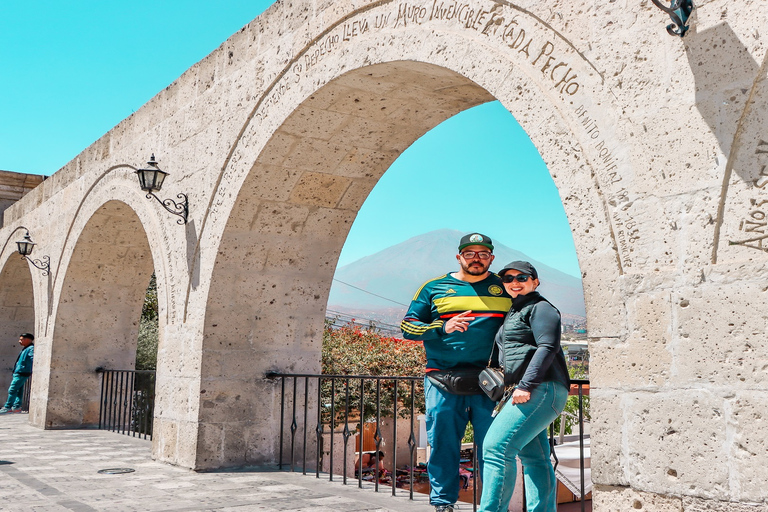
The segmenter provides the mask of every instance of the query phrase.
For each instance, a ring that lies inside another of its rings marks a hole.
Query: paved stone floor
[[[406,491],[402,491],[402,496],[392,497],[385,486],[380,493],[339,483],[293,473],[280,472],[263,468],[228,472],[200,473],[154,461],[150,458],[151,446],[150,441],[98,430],[41,430],[28,425],[28,414],[0,415],[0,510],[55,512],[116,511],[311,511],[318,512],[347,511],[378,511],[427,512],[432,510],[424,495],[413,501],[408,500]],[[132,468],[134,472],[120,475],[98,474],[99,469]],[[472,511],[472,505],[461,505],[458,511]]]

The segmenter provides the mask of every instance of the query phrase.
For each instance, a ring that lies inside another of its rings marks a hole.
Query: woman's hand
[[[512,396],[512,403],[519,404],[525,403],[530,400],[531,392],[519,389],[515,389]]]

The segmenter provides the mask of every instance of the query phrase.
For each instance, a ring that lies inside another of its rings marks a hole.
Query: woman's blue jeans
[[[484,461],[482,498],[479,512],[506,512],[514,490],[517,473],[516,456],[520,459],[523,469],[528,512],[556,512],[556,481],[550,457],[550,451],[547,434],[547,427],[563,411],[568,393],[567,387],[557,382],[543,382],[532,391],[530,400],[522,404],[507,403],[496,417],[486,435],[483,449]]]

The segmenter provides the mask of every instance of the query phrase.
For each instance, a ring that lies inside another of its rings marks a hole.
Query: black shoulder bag
[[[495,341],[494,341],[490,357],[489,356],[488,366],[479,373],[478,378],[479,385],[483,392],[492,400],[498,402],[503,396],[505,391],[504,374],[501,368],[495,368],[491,366],[494,352],[497,348]]]

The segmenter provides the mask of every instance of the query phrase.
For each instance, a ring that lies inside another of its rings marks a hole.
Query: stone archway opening
[[[0,371],[0,399],[5,400],[5,394],[11,381],[13,368],[20,349],[18,344],[19,334],[26,332],[35,333],[35,321],[34,292],[31,274],[28,263],[24,259],[14,252],[7,260],[0,273]]]
[[[273,134],[258,156],[240,189],[220,243],[207,302],[202,351],[197,469],[274,462],[278,448],[279,398],[273,383],[262,378],[268,372],[319,373],[325,308],[338,257],[357,212],[381,176],[404,150],[437,124],[466,109],[495,99],[487,90],[457,72],[436,65],[412,61],[398,61],[358,68],[338,77],[306,98]]]
[[[461,236],[475,230],[491,236],[496,247],[492,270],[497,271],[508,262],[521,259],[532,261],[540,273],[541,286],[538,290],[562,311],[562,339],[574,379],[588,379],[588,369],[585,304],[578,265],[543,252],[540,237],[550,242],[559,237],[558,248],[576,261],[573,238],[556,186],[538,151],[508,110],[496,101],[469,108],[436,126],[407,149],[386,171],[362,206],[346,240],[329,295],[323,339],[322,373],[328,375],[351,373],[363,375],[422,375],[425,361],[412,361],[409,341],[396,343],[403,348],[394,359],[390,336],[401,337],[400,323],[415,292],[429,279],[457,270],[456,246]],[[386,469],[393,471],[395,461],[401,470],[410,462],[409,436],[414,435],[419,462],[425,460],[428,446],[422,396],[418,397],[413,432],[406,399],[396,421],[391,414],[367,417],[363,435],[363,450],[374,452],[376,435],[381,436]],[[555,433],[563,422],[563,442],[579,432],[578,422],[570,415],[556,422]],[[340,410],[345,406],[343,397],[347,384],[341,379],[336,381]],[[472,483],[460,493],[460,501],[472,502]],[[568,412],[578,412],[579,396],[569,397]],[[384,359],[402,370],[379,373]],[[464,439],[470,445],[474,437],[474,428],[468,423]],[[380,239],[391,240],[392,233],[400,233],[397,243],[381,244]],[[360,240],[367,241],[376,248],[365,253]],[[357,387],[352,385],[353,403],[357,404]],[[324,439],[324,463],[330,451]],[[344,467],[338,462],[334,472],[341,474]],[[343,445],[344,437],[338,435],[336,446]],[[384,205],[394,206],[383,216]],[[401,395],[411,398],[406,387]],[[423,211],[412,208],[424,204]],[[368,396],[376,395],[373,386]]]
[[[99,422],[100,375],[96,368],[132,370],[135,366],[139,320],[147,288],[153,269],[153,262],[146,234],[136,213],[122,201],[113,200],[104,204],[92,215],[79,237],[67,269],[58,306],[51,350],[49,393],[45,424],[46,428],[96,426]]]
[[[578,326],[582,332],[586,315],[579,267],[570,226],[549,170],[531,141],[509,111],[497,100],[465,110],[441,123],[417,140],[391,165],[363,204],[351,228],[339,261],[328,301],[328,317],[341,324],[352,319],[363,328],[372,323],[385,335],[400,334],[399,326],[414,292],[426,280],[456,268],[454,257],[458,240],[466,233],[478,231],[490,236],[497,247],[491,270],[496,271],[510,261],[524,259],[531,261],[542,272],[541,291],[566,314],[564,320],[569,334]]]

